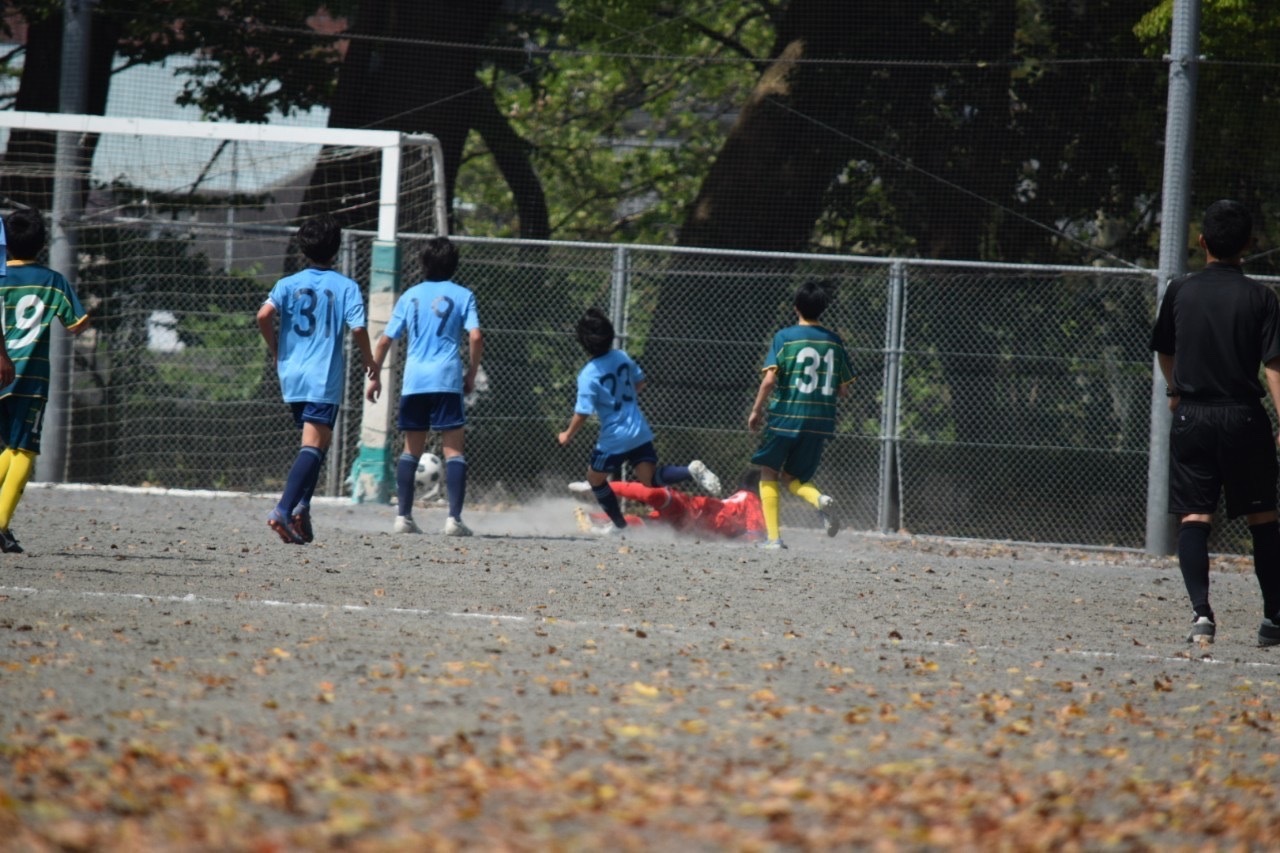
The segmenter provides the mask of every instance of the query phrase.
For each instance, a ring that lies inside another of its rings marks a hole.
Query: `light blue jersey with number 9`
[[[308,268],[278,281],[266,299],[278,312],[280,327],[277,367],[284,402],[310,402],[336,404],[341,403],[345,379],[344,339],[346,330],[366,328],[365,306],[357,283],[333,270]]]

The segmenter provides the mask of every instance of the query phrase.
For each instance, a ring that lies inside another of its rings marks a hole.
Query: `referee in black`
[[[1208,261],[1202,271],[1171,281],[1160,306],[1150,344],[1166,382],[1173,419],[1170,434],[1169,512],[1180,517],[1176,553],[1194,613],[1188,641],[1212,642],[1217,628],[1209,600],[1209,535],[1220,492],[1225,493],[1227,515],[1232,518],[1245,516],[1252,538],[1255,571],[1263,596],[1263,618],[1257,635],[1260,646],[1280,645],[1280,525],[1277,521],[1277,436],[1260,399],[1269,392],[1274,408],[1280,412],[1280,301],[1271,289],[1243,274],[1240,258],[1251,242],[1252,224],[1249,212],[1238,202],[1220,199],[1205,211],[1199,243]],[[1259,378],[1259,364],[1264,365],[1265,387]]]

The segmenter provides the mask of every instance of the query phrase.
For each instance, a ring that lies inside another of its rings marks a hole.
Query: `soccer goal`
[[[291,243],[299,220],[320,212],[336,214],[345,225],[340,269],[370,288],[370,334],[385,324],[401,274],[396,235],[448,233],[442,151],[435,137],[390,131],[179,121],[0,111],[0,207],[34,206],[57,216],[54,232],[75,248],[64,270],[95,317],[92,331],[73,342],[69,434],[62,440],[45,431],[45,442],[67,441],[66,478],[73,481],[243,491],[272,491],[298,435],[285,410],[252,317],[274,281],[301,265]],[[358,371],[342,414],[341,438],[332,452],[323,491],[340,495],[358,447],[362,421],[385,434],[384,412],[364,413]]]

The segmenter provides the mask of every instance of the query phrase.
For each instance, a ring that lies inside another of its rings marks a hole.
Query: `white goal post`
[[[223,141],[285,143],[379,149],[383,158],[378,205],[377,239],[394,241],[397,230],[397,205],[401,167],[401,152],[405,146],[421,146],[429,150],[438,176],[444,174],[443,152],[438,140],[429,134],[407,134],[396,131],[203,122],[32,112],[0,111],[0,128],[85,134],[116,134],[125,136]],[[447,234],[447,208],[443,193],[436,193],[435,213],[436,233]]]
[[[39,478],[255,491],[270,487],[276,472],[254,455],[275,457],[288,436],[280,436],[279,401],[268,411],[262,401],[260,346],[253,323],[239,324],[284,269],[287,243],[307,205],[350,215],[371,231],[345,230],[341,271],[368,285],[368,331],[375,339],[389,319],[402,275],[398,234],[448,234],[443,149],[435,136],[396,131],[0,111],[0,179],[7,195],[4,207],[35,204],[51,215],[50,263],[101,306],[109,322],[73,351],[79,375],[71,375],[72,349],[56,332]],[[373,405],[352,393],[339,423],[336,452],[330,455],[326,491],[334,495],[349,481],[353,497],[387,499],[391,428],[388,393]],[[66,463],[74,442],[79,464]],[[68,423],[75,393],[76,424]]]

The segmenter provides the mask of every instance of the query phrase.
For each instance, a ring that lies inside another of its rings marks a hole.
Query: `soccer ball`
[[[441,459],[433,453],[427,452],[420,457],[414,479],[418,496],[424,499],[438,496],[441,489],[443,473],[443,465]]]

